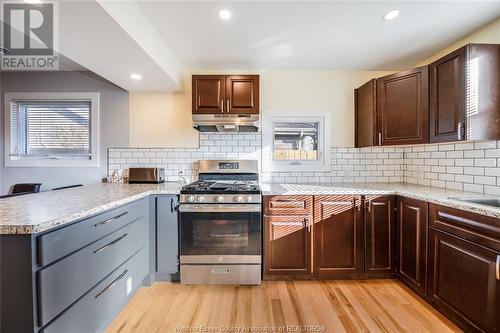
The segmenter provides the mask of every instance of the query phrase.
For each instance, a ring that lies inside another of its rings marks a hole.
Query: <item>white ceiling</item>
[[[200,69],[235,69],[261,70],[277,68],[387,70],[406,68],[415,64],[467,34],[500,16],[500,1],[363,1],[225,1],[140,1],[139,5],[169,47],[184,67]],[[401,10],[400,16],[392,21],[385,21],[381,18],[387,11],[396,8]],[[219,20],[218,11],[227,7],[232,13],[232,18],[228,21]]]

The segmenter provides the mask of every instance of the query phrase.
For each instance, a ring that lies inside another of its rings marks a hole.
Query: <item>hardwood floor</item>
[[[155,283],[152,287],[142,288],[108,328],[106,333],[145,332],[291,332],[438,332],[460,332],[460,330],[406,287],[396,280],[341,281],[265,281],[262,286],[190,286],[168,283]]]

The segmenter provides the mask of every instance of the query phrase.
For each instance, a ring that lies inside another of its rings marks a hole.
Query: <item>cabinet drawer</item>
[[[146,224],[144,218],[135,221],[94,243],[42,270],[38,273],[39,319],[41,326],[46,324],[84,294],[146,244]]]
[[[43,333],[55,333],[68,332],[77,333],[100,332],[104,330],[141,285],[148,271],[148,266],[147,249],[143,248],[114,271],[87,294],[48,326],[43,329]]]
[[[45,266],[73,252],[78,250],[91,243],[126,225],[131,222],[145,216],[146,214],[146,200],[140,200],[132,203],[112,210],[49,233],[39,236],[37,240],[38,244],[38,262],[40,266]]]
[[[312,215],[312,196],[281,195],[279,196],[264,196],[264,215]]]
[[[482,215],[447,207],[434,204],[429,204],[429,219],[430,227],[447,232],[466,239],[487,247],[500,251],[500,219],[489,217]]]

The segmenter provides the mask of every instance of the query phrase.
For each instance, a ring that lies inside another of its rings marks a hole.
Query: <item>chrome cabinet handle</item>
[[[120,280],[128,273],[128,269],[126,269],[115,279],[107,286],[95,296],[95,300],[96,299],[106,292],[106,291],[110,289]]]
[[[224,102],[225,101],[221,100],[221,113],[224,113]]]
[[[304,221],[306,228],[307,226],[308,232],[311,232],[311,227],[312,223],[310,223],[310,218],[305,218]]]
[[[227,106],[226,104],[227,110],[226,110],[229,114],[230,110],[230,101],[228,98],[227,102]]]
[[[496,279],[499,280],[500,280],[500,255],[497,255],[496,262]]]
[[[360,211],[361,211],[362,199],[362,198],[360,195],[358,199],[359,201],[359,205],[357,206],[357,210]],[[354,205],[356,209],[356,198],[354,198]]]
[[[114,221],[122,217],[128,213],[128,211],[127,211],[125,212],[124,212],[111,218],[104,221],[99,222],[95,224],[94,223],[94,227],[96,227],[100,225],[104,225]]]
[[[371,200],[370,200],[366,202],[366,207],[368,212],[371,212],[372,202]]]
[[[378,134],[378,145],[381,146],[382,144],[382,135],[380,131]]]
[[[457,138],[458,140],[462,140],[463,138],[462,132],[463,124],[464,123],[459,122],[457,125]]]
[[[105,250],[113,245],[117,243],[126,237],[128,234],[126,233],[114,240],[99,248],[93,251],[94,254],[96,254],[101,252]]]

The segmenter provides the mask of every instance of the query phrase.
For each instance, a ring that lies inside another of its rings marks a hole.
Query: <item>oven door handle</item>
[[[260,212],[261,208],[260,204],[240,204],[242,205],[234,204],[220,204],[222,205],[206,204],[193,205],[191,204],[182,204],[178,207],[180,212],[208,212],[212,213],[227,212],[240,212],[244,213],[249,212]]]
[[[220,238],[226,237],[235,238],[243,236],[240,234],[217,234],[211,233],[210,235],[211,237]]]

